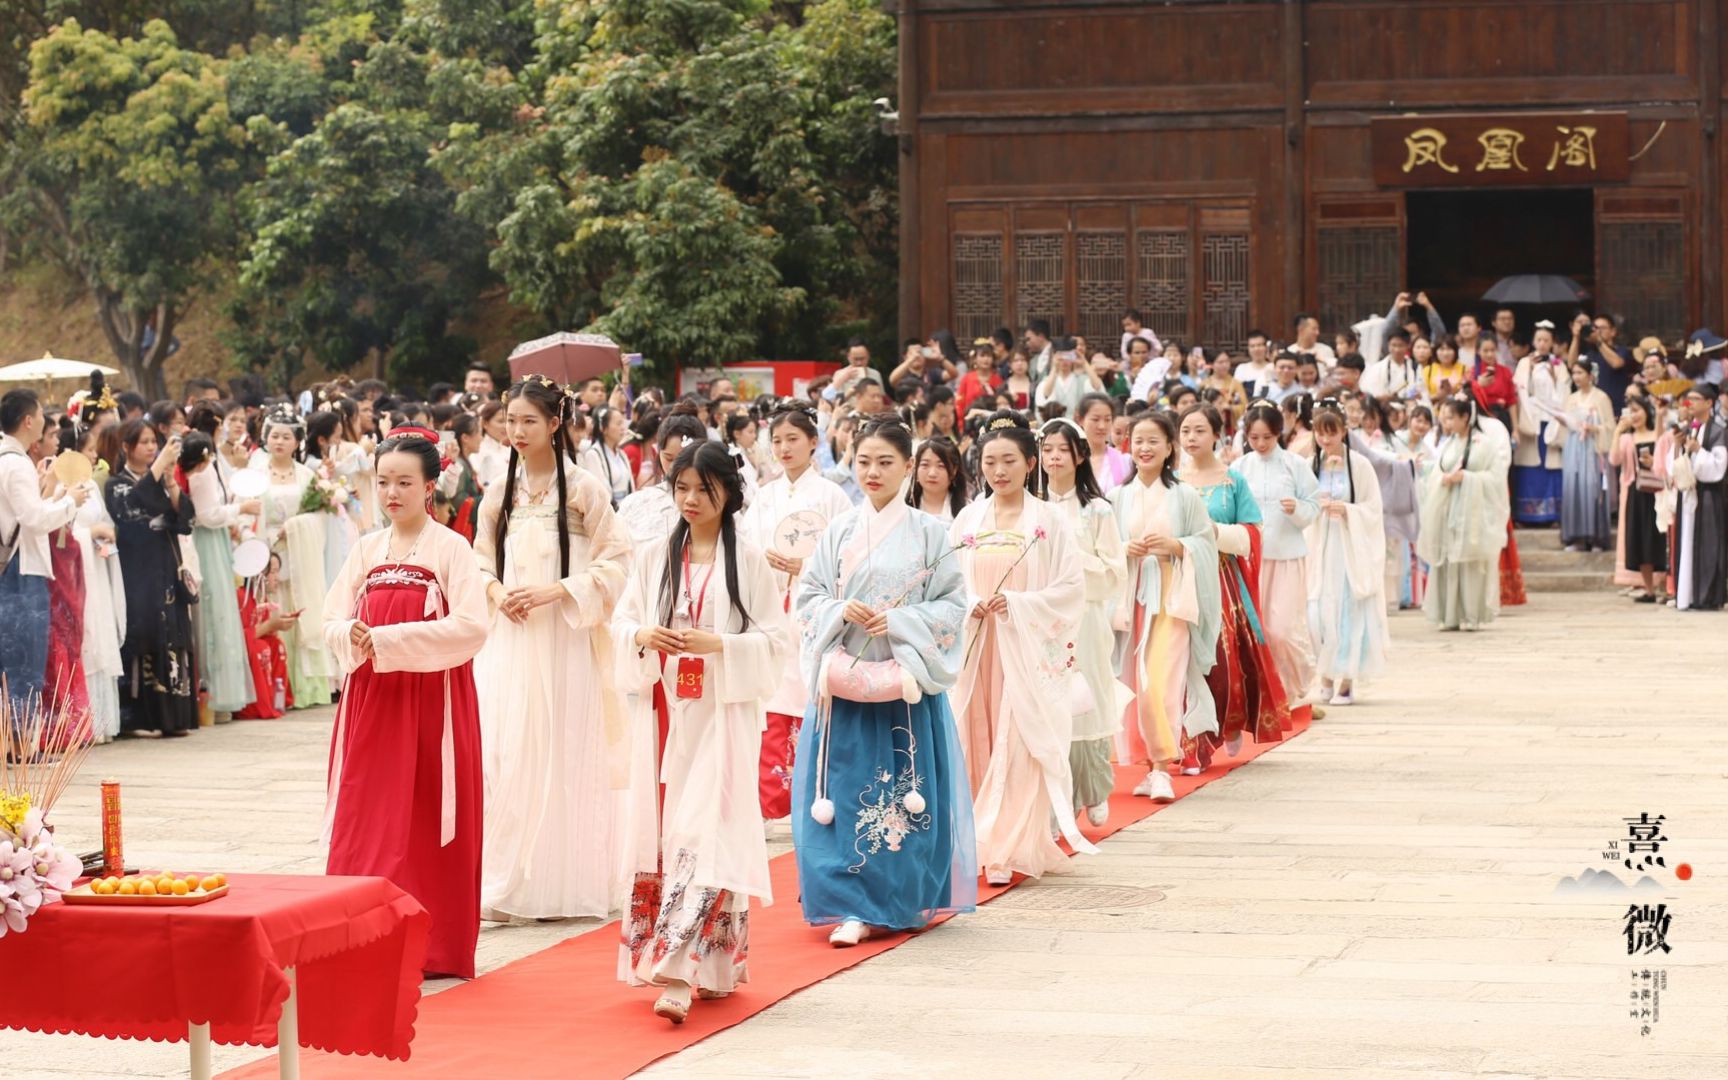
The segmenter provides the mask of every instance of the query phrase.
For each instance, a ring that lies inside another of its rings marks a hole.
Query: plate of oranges
[[[225,895],[228,890],[226,875],[219,873],[208,874],[159,872],[121,877],[113,876],[94,878],[63,894],[63,900],[70,904],[84,904],[182,906],[201,904]]]

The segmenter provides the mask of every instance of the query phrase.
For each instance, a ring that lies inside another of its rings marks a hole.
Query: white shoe
[[[1352,691],[1342,690],[1335,693],[1330,699],[1329,704],[1333,706],[1347,706],[1353,704]]]
[[[1242,748],[1243,742],[1243,736],[1239,734],[1227,739],[1225,745],[1228,754],[1235,756],[1239,754]]]
[[[1151,784],[1150,797],[1156,802],[1162,802],[1166,803],[1174,801],[1176,797],[1173,787],[1168,775],[1161,771],[1154,771],[1150,776]]]
[[[852,947],[867,939],[870,935],[869,927],[860,921],[856,920],[847,920],[838,925],[831,933],[829,938],[830,944],[838,948]]]
[[[1157,771],[1149,771],[1144,779],[1132,789],[1131,795],[1136,797],[1151,796],[1154,789],[1154,778],[1163,775]]]
[[[1103,802],[1087,808],[1087,820],[1094,826],[1102,826],[1107,822],[1109,815],[1109,809],[1108,802]]]
[[[991,869],[986,872],[985,877],[987,885],[994,886],[1005,886],[1010,884],[1012,880],[1012,872],[1005,869]]]
[[[1201,774],[1203,770],[1197,765],[1192,766],[1186,766],[1181,769],[1181,774],[1185,776],[1197,776]]]

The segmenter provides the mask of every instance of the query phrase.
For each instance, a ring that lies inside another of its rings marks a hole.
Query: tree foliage
[[[663,363],[816,355],[859,326],[887,333],[894,320],[895,146],[879,132],[871,99],[893,93],[894,25],[872,0],[564,0],[249,0],[0,0],[0,236],[25,239],[31,254],[56,258],[87,287],[114,352],[138,386],[159,394],[173,326],[221,281],[234,352],[243,364],[289,377],[306,362],[341,370],[365,362],[400,379],[446,373],[475,348],[456,329],[482,299],[504,296],[523,313],[523,337],[550,329],[598,329]],[[153,321],[156,348],[141,348]]]

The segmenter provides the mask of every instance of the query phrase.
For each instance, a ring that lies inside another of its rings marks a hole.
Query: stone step
[[[1566,571],[1560,570],[1530,570],[1526,567],[1523,576],[1526,591],[1545,593],[1611,591],[1615,589],[1611,572]]]
[[[1528,571],[1564,571],[1612,574],[1614,567],[1614,554],[1610,552],[1572,552],[1539,548],[1527,549],[1520,542],[1519,549],[1520,564]]]

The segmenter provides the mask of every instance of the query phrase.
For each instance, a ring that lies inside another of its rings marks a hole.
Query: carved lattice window
[[[1323,226],[1317,232],[1318,280],[1318,317],[1323,331],[1329,333],[1348,327],[1372,315],[1382,313],[1389,299],[1399,292],[1400,270],[1400,231],[1396,225]]]
[[[1600,222],[1599,227],[1600,294],[1603,305],[1624,321],[1618,340],[1624,342],[1651,334],[1670,342],[1681,340],[1687,334],[1685,277],[1684,230],[1680,220]]]
[[[1141,229],[1136,234],[1136,306],[1145,317],[1146,323],[1161,340],[1187,341],[1191,339],[1190,315],[1191,307],[1191,258],[1190,235],[1187,229]]]
[[[1000,233],[956,234],[953,244],[952,262],[953,274],[953,332],[964,350],[975,339],[989,336],[1003,321],[1003,270],[1004,238]]]
[[[1101,350],[1114,357],[1118,351],[1120,335],[1120,319],[1127,306],[1127,242],[1125,233],[1118,231],[1085,231],[1076,234],[1076,283],[1078,326],[1093,351]]]
[[[1034,318],[1048,319],[1053,336],[1067,333],[1066,304],[1066,233],[1050,232],[1019,232],[1014,236],[1017,325],[1024,328]]]
[[[1203,333],[1201,343],[1209,349],[1228,349],[1234,352],[1245,348],[1249,322],[1250,292],[1249,260],[1250,238],[1246,233],[1209,233],[1202,237],[1202,285]]]

